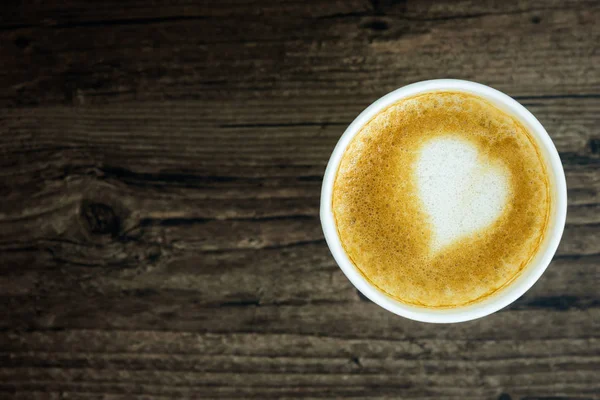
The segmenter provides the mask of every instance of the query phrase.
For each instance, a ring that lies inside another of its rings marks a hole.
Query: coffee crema
[[[457,307],[482,300],[515,279],[537,252],[547,228],[551,205],[548,176],[541,153],[530,133],[519,122],[484,99],[464,92],[438,91],[403,99],[381,111],[360,129],[346,149],[339,166],[333,188],[332,208],[340,240],[347,255],[363,276],[381,291],[404,303],[435,308]]]

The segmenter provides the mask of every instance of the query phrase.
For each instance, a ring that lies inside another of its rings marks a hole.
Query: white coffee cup
[[[486,316],[510,304],[524,294],[539,278],[548,266],[558,247],[565,225],[567,206],[567,191],[564,171],[557,151],[549,135],[537,119],[522,105],[507,95],[490,87],[469,81],[449,79],[440,79],[418,82],[398,89],[380,98],[363,111],[348,127],[338,142],[328,162],[323,181],[321,194],[320,217],[326,241],[336,261],[344,273],[357,289],[368,298],[380,306],[398,315],[418,321],[437,323],[450,323],[466,321]],[[547,232],[537,253],[527,266],[513,282],[481,301],[464,306],[446,309],[437,309],[408,305],[388,296],[369,283],[350,261],[341,244],[332,211],[332,196],[333,186],[338,167],[347,146],[364,125],[382,110],[401,99],[423,93],[442,90],[457,91],[473,94],[486,99],[505,112],[517,119],[534,137],[543,156],[549,177],[552,203],[551,215]]]

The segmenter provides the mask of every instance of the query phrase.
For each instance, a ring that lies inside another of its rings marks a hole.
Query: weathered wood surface
[[[600,398],[600,70],[600,4],[596,1],[286,1],[160,2],[12,1],[0,5],[0,257],[0,399],[318,398],[521,399]],[[482,320],[447,326],[422,324],[393,316],[361,297],[334,263],[323,240],[318,218],[319,186],[330,151],[349,122],[372,101],[391,90],[414,81],[443,77],[465,78],[489,84],[519,99],[543,122],[563,158],[569,187],[569,211],[566,232],[555,260],[534,288],[510,307]]]

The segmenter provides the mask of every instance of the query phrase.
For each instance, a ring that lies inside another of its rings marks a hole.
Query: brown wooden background
[[[600,1],[371,1],[234,0],[209,2],[172,1],[6,1],[0,7],[0,398],[19,399],[323,398],[416,399],[600,399]],[[569,211],[566,232],[554,262],[533,289],[510,307],[485,319],[454,325],[429,325],[395,317],[359,295],[335,264],[324,242],[318,217],[321,178],[330,153],[343,130],[360,111],[381,95],[411,82],[440,77],[463,78],[488,84],[518,99],[540,119],[553,138],[564,162],[569,190]]]

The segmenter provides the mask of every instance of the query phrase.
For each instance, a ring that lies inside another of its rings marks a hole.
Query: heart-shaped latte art
[[[430,250],[435,253],[458,240],[474,234],[478,231],[491,225],[502,213],[509,198],[509,170],[499,162],[493,162],[484,155],[480,155],[477,146],[467,141],[452,137],[442,137],[427,142],[422,148],[417,161],[416,170],[418,193],[433,229]]]

